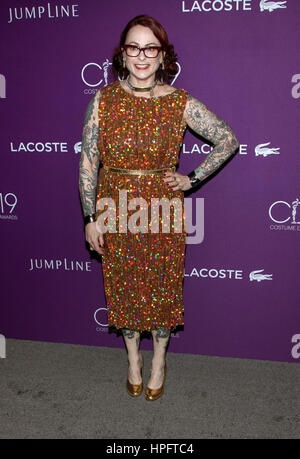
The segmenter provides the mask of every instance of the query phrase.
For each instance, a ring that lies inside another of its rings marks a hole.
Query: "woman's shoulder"
[[[111,92],[112,89],[114,89],[117,83],[117,81],[114,81],[110,83],[105,85],[105,86],[100,87],[97,91],[97,95],[99,96],[107,94],[107,93]]]
[[[179,90],[173,86],[168,84],[164,84],[162,87],[162,95],[164,95],[172,93],[174,91]]]
[[[165,94],[170,94],[174,92],[183,94],[184,95],[189,95],[188,91],[183,88],[178,88],[172,85],[167,85],[166,83],[165,88]]]
[[[165,84],[158,83],[157,86],[157,95],[160,96],[165,96],[170,94],[176,91],[178,91],[178,89],[171,85],[164,83]]]

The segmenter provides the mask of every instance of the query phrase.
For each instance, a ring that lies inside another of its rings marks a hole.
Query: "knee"
[[[170,329],[169,329],[166,327],[160,327],[154,330],[154,331],[158,339],[159,338],[166,338],[170,336]]]
[[[131,339],[135,337],[137,332],[135,330],[131,330],[127,328],[122,328],[122,333],[124,337]]]

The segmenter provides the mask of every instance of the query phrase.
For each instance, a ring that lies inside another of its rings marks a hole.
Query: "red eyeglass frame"
[[[135,45],[124,44],[123,47],[128,57],[138,57],[143,50],[145,57],[150,58],[156,58],[161,50],[164,48],[160,46],[152,46],[141,48]],[[150,57],[146,56],[144,49],[145,50],[149,48],[154,48],[159,50],[157,54],[157,56],[153,57],[152,56]],[[127,52],[127,48],[130,47],[134,47],[138,49],[139,49],[139,53],[135,56],[128,56]]]

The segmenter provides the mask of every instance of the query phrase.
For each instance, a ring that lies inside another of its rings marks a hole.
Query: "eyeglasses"
[[[163,47],[155,46],[151,46],[143,48],[140,48],[134,45],[123,45],[123,49],[124,48],[127,55],[127,56],[131,57],[135,57],[139,56],[140,52],[143,51],[145,56],[149,58],[153,58],[157,57],[162,48]]]

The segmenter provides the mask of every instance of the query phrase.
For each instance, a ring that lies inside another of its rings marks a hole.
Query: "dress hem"
[[[118,330],[122,330],[123,328],[128,329],[132,331],[143,332],[150,332],[153,330],[155,330],[161,328],[166,328],[172,332],[173,331],[175,331],[178,326],[184,326],[184,322],[183,321],[180,323],[176,323],[176,325],[174,326],[168,326],[164,324],[158,325],[154,328],[139,328],[135,327],[131,328],[125,325],[123,326],[118,325],[114,324],[108,324],[108,327],[115,328],[118,332]]]

